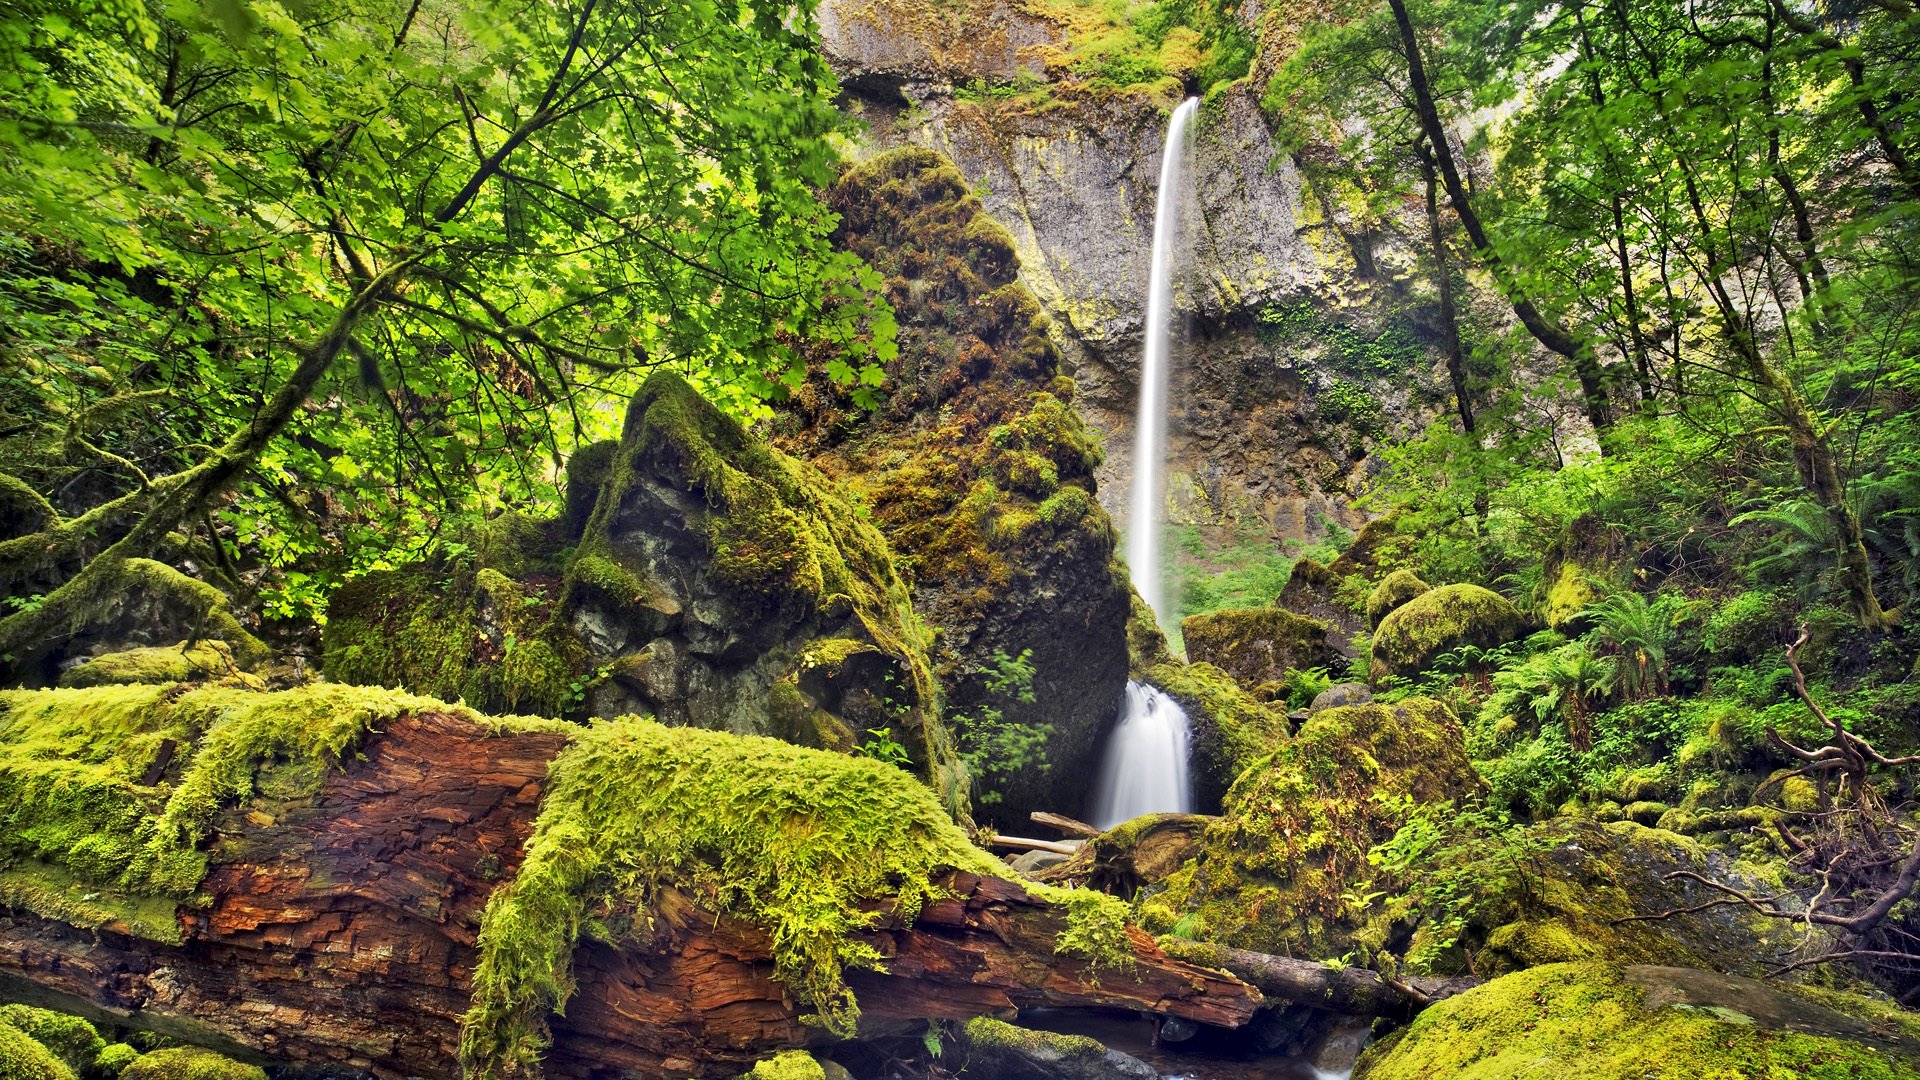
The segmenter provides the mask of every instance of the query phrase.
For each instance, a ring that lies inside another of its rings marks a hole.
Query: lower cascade
[[[1103,830],[1144,814],[1162,812],[1192,812],[1192,800],[1189,763],[1191,737],[1187,715],[1176,700],[1149,684],[1130,681],[1125,689],[1125,711],[1110,736],[1094,790],[1090,823]]]

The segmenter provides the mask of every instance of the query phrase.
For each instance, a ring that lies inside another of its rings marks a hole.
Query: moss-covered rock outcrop
[[[1421,579],[1412,570],[1400,569],[1389,574],[1377,583],[1367,599],[1367,618],[1370,629],[1377,629],[1381,622],[1389,613],[1417,597],[1431,590],[1431,586]]]
[[[85,687],[112,684],[154,684],[225,678],[240,670],[231,645],[217,638],[164,646],[149,646],[106,653],[88,658],[69,668],[62,674],[60,685],[66,687]]]
[[[1427,1008],[1404,1031],[1367,1051],[1355,1073],[1356,1080],[1485,1080],[1521,1076],[1576,1076],[1588,1080],[1699,1080],[1703,1078],[1806,1078],[1810,1080],[1910,1080],[1920,1076],[1920,1044],[1867,1022],[1753,980],[1677,968],[1585,963],[1549,965],[1509,975]]]
[[[1225,671],[1206,663],[1185,664],[1169,659],[1146,670],[1142,677],[1180,703],[1188,718],[1192,739],[1190,760],[1196,805],[1203,813],[1218,809],[1230,787],[1243,772],[1266,759],[1288,739],[1288,719],[1280,708],[1258,700]]]
[[[1198,914],[1203,939],[1262,952],[1320,958],[1341,956],[1355,949],[1355,934],[1367,923],[1374,898],[1365,896],[1377,873],[1366,857],[1371,849],[1394,834],[1418,805],[1465,800],[1478,792],[1481,783],[1466,759],[1460,725],[1443,703],[1416,697],[1392,705],[1371,704],[1328,709],[1314,714],[1268,761],[1243,774],[1228,794],[1223,817],[1207,830],[1201,853],[1167,881],[1164,893],[1142,899],[1142,924],[1163,933],[1189,913]]]
[[[1327,643],[1328,624],[1276,607],[1221,610],[1187,617],[1181,627],[1190,661],[1210,664],[1230,674],[1248,689],[1283,679],[1289,670],[1305,670],[1330,664],[1337,655]]]
[[[1506,599],[1488,589],[1466,583],[1435,587],[1386,614],[1374,633],[1371,674],[1376,681],[1391,676],[1407,678],[1420,674],[1439,655],[1466,645],[1488,650],[1519,638],[1527,627],[1524,615]]]
[[[1138,1059],[1112,1050],[1085,1035],[1066,1035],[1020,1027],[984,1015],[969,1021],[963,1029],[957,1052],[965,1072],[1006,1080],[1157,1080],[1159,1072]]]
[[[1097,767],[1097,736],[1113,719],[1127,679],[1130,589],[1113,561],[1114,530],[1094,496],[1093,472],[1101,452],[1071,406],[1074,384],[1062,376],[1047,320],[1020,279],[1011,236],[985,213],[962,173],[932,150],[906,149],[878,155],[848,170],[827,196],[841,220],[834,239],[885,275],[885,290],[899,320],[899,354],[886,364],[879,409],[866,410],[826,374],[838,346],[824,346],[811,363],[809,377],[775,421],[776,440],[858,492],[897,557],[918,614],[937,630],[931,653],[956,734],[966,749],[979,751],[997,724],[1047,729],[1045,762],[986,762],[983,811],[1011,822],[1036,809],[1078,812]],[[1033,673],[1025,694],[995,691],[1001,660],[1029,654]]]

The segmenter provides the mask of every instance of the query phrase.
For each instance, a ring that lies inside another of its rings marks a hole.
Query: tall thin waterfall
[[[1104,830],[1143,814],[1158,812],[1190,812],[1193,806],[1189,770],[1190,731],[1186,714],[1174,699],[1146,683],[1128,682],[1126,690],[1125,711],[1109,738],[1095,786],[1091,824]]]
[[[1190,98],[1172,113],[1164,146],[1157,194],[1127,534],[1126,551],[1133,586],[1160,619],[1166,616],[1160,557],[1163,499],[1173,263],[1177,245],[1188,130],[1199,101]],[[1189,771],[1190,731],[1186,714],[1175,700],[1149,684],[1128,682],[1122,716],[1110,735],[1096,783],[1090,818],[1102,830],[1142,814],[1167,811],[1190,812],[1193,807]]]
[[[1187,99],[1172,114],[1163,151],[1157,196],[1136,427],[1125,556],[1134,588],[1160,619],[1165,617],[1160,558],[1163,504],[1173,259],[1177,240],[1189,124],[1197,109],[1199,99]]]

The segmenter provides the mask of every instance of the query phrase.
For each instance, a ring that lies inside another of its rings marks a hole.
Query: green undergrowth
[[[318,684],[274,694],[222,686],[187,689],[178,685],[120,685],[81,689],[0,691],[0,900],[81,927],[107,926],[167,943],[181,940],[173,907],[192,900],[209,864],[203,847],[219,809],[258,795],[288,800],[316,791],[326,772],[380,724],[406,712],[450,708],[436,701],[384,689]]]
[[[535,1066],[549,1039],[545,1016],[563,1008],[572,991],[571,958],[580,936],[645,943],[675,932],[652,912],[660,896],[674,890],[706,910],[748,920],[768,932],[777,979],[814,1013],[807,1019],[844,1038],[857,1031],[860,1009],[844,977],[849,969],[880,969],[885,959],[860,933],[887,920],[909,920],[943,892],[933,879],[943,867],[1003,877],[1005,866],[973,846],[926,789],[906,774],[879,762],[806,749],[763,738],[670,727],[642,718],[622,718],[584,728],[550,766],[548,788],[516,880],[494,894],[484,915],[471,1009],[465,1019],[461,1056],[469,1077],[501,1077]],[[1130,954],[1124,933],[1125,906],[1101,893],[1035,888],[1036,896],[1067,905],[1069,919],[1056,948],[1101,966],[1121,966]]]

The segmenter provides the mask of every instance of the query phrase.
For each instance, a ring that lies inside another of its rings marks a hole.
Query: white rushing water
[[[1158,689],[1142,682],[1127,683],[1124,713],[1109,736],[1095,787],[1091,825],[1104,830],[1143,814],[1159,812],[1191,812],[1193,806],[1189,768],[1190,732],[1187,718],[1179,703]]]
[[[1168,399],[1168,360],[1171,326],[1173,259],[1177,247],[1188,130],[1199,100],[1189,98],[1172,113],[1163,152],[1156,205],[1138,404],[1125,555],[1134,588],[1160,619],[1165,617],[1160,558],[1163,511]]]

